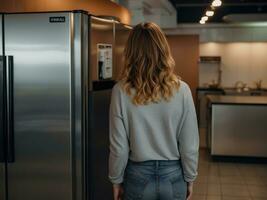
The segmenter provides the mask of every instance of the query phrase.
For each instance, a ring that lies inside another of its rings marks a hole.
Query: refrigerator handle
[[[6,83],[6,73],[5,56],[0,56],[0,93],[1,91],[0,98],[0,116],[0,149],[0,163],[4,163],[6,159],[5,154],[5,138],[6,130],[5,132],[6,126],[6,104]]]
[[[15,157],[14,135],[14,99],[13,94],[14,84],[13,76],[14,78],[14,61],[13,56],[8,56],[8,65],[7,63],[8,71],[8,82],[7,80],[8,86],[7,84],[8,91],[7,96],[8,102],[7,109],[7,136],[8,150],[7,148],[8,154],[7,160],[10,164],[11,163],[15,161]]]

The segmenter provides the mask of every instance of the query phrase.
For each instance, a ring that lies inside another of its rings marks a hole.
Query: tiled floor
[[[208,153],[205,149],[201,149],[200,153],[199,168],[199,175],[195,183],[194,188],[194,193],[193,200],[267,200],[267,164],[258,164],[235,163],[212,161]]]

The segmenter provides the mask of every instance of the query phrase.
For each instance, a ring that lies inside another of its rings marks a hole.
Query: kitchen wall
[[[167,39],[169,43],[171,49],[172,55],[176,63],[175,68],[176,73],[186,82],[188,83],[191,89],[193,97],[196,103],[196,89],[198,85],[198,69],[199,47],[199,36],[197,35],[167,35]]]
[[[241,42],[221,43],[217,43],[210,42],[206,43],[200,43],[200,56],[221,56],[222,60],[221,64],[222,70],[222,86],[227,87],[233,87],[236,81],[242,81],[246,83],[251,87],[255,87],[254,81],[263,80],[262,86],[267,88],[267,42]],[[199,84],[201,87],[204,83],[209,82],[213,79],[217,81],[218,73],[218,64],[199,63]]]

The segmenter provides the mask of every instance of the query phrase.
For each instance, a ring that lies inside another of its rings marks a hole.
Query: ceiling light
[[[207,21],[200,20],[199,23],[201,24],[205,24],[206,22]]]
[[[201,21],[207,21],[208,20],[208,16],[203,16],[201,19]]]
[[[222,1],[220,0],[214,0],[212,3],[213,8],[214,7],[218,7],[222,5]]]
[[[206,11],[206,16],[210,16],[209,17],[214,15],[214,11],[210,10]]]

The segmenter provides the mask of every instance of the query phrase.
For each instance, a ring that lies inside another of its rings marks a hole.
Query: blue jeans
[[[185,181],[184,181],[182,169],[180,161],[177,160],[165,161],[164,160],[156,161],[134,162],[129,160],[125,171],[124,184],[123,183],[124,191],[124,200],[185,200],[187,191],[187,185]]]

